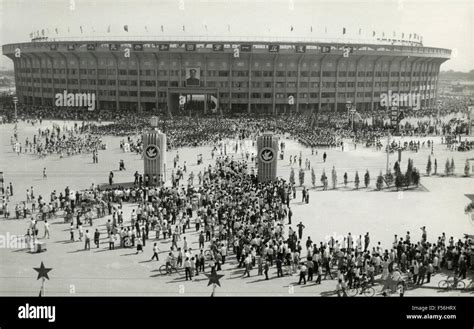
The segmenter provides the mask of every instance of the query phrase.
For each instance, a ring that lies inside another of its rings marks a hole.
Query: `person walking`
[[[313,279],[314,265],[314,263],[311,257],[308,257],[307,259],[306,266],[308,270],[308,276],[307,280],[310,281],[314,280]]]
[[[187,281],[189,277],[189,280],[193,280],[192,279],[191,262],[188,257],[185,260],[184,264],[185,272],[185,280]]]
[[[300,267],[300,273],[298,285],[299,284],[300,286],[302,279],[305,285],[306,283],[306,278],[307,268],[305,264],[303,263]]]
[[[111,232],[110,231],[109,238],[109,250],[114,250],[115,248],[115,241],[114,234]]]
[[[268,273],[270,265],[270,262],[267,260],[269,259],[265,260],[264,268],[265,280],[269,280]]]
[[[297,226],[298,228],[298,232],[299,240],[301,240],[303,236],[303,229],[306,227],[302,224],[301,220],[300,222]]]
[[[85,250],[90,250],[90,235],[89,230],[86,230],[85,237]]]
[[[70,241],[74,242],[75,241],[74,238],[74,225],[71,221],[70,230]]]
[[[152,260],[154,260],[156,258],[157,261],[159,261],[159,258],[158,253],[159,249],[156,242],[155,244],[154,242],[153,251],[153,255],[151,259]]]
[[[100,242],[100,233],[97,227],[94,233],[94,242],[97,248],[99,248]]]
[[[49,239],[50,237],[49,222],[48,224],[47,220],[44,221],[44,226],[45,230],[44,237],[45,238]]]

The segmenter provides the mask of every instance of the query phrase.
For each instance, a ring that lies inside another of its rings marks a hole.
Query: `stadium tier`
[[[450,57],[451,51],[447,49],[425,47],[417,45],[357,44],[327,43],[255,42],[240,43],[232,41],[213,42],[187,41],[53,41],[43,40],[24,43],[3,45],[3,54],[13,59],[17,94],[21,103],[37,105],[55,105],[56,94],[73,93],[94,93],[97,109],[126,109],[132,111],[164,111],[176,113],[188,106],[207,112],[223,111],[235,113],[272,114],[317,111],[347,111],[346,106],[349,101],[360,111],[379,110],[381,93],[415,93],[421,95],[421,108],[436,106],[439,66]]]

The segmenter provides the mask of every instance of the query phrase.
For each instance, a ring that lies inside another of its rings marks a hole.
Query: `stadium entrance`
[[[168,92],[168,108],[171,114],[178,115],[189,115],[195,114],[204,115],[218,113],[219,109],[218,91],[214,88],[170,88]]]

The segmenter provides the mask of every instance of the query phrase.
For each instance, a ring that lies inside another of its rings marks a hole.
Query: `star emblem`
[[[45,278],[49,280],[48,272],[52,270],[52,268],[45,268],[45,267],[42,261],[41,264],[39,268],[34,268],[38,273],[38,275],[37,280],[41,278]]]
[[[220,284],[219,279],[220,279],[225,275],[218,275],[216,271],[212,271],[210,275],[206,274],[205,274],[209,279],[208,286],[212,284],[217,284],[220,288]]]

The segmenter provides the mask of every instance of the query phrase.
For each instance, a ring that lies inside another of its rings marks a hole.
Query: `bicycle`
[[[347,290],[347,295],[350,297],[354,297],[359,295],[363,295],[367,297],[373,297],[375,294],[375,289],[366,285],[359,287],[354,287]]]
[[[461,290],[465,288],[465,283],[461,280],[449,277],[445,280],[441,280],[438,284],[438,287],[442,289],[448,290],[453,289],[457,289]]]
[[[174,273],[178,273],[179,268],[176,265],[172,264],[168,266],[165,264],[160,266],[159,270],[162,275],[166,275]]]

